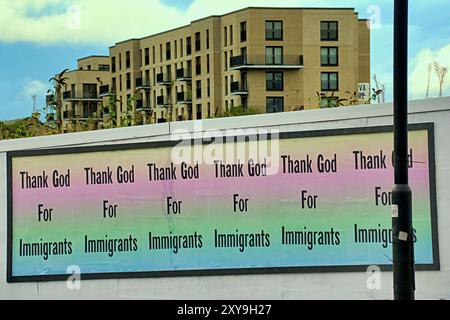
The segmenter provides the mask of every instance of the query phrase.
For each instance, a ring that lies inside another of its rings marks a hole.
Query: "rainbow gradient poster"
[[[179,141],[172,141],[62,149],[13,152],[8,154],[8,281],[63,280],[76,267],[85,279],[192,275],[293,272],[363,271],[373,264],[387,269],[391,265],[392,245],[391,191],[393,187],[393,136],[388,127],[279,134],[279,139],[211,142],[192,145],[198,140],[186,140],[178,151]],[[412,125],[410,132],[410,182],[413,193],[415,258],[418,270],[434,270],[439,267],[435,194],[433,125]]]

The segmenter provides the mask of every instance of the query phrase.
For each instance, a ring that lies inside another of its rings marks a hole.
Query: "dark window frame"
[[[166,54],[166,61],[170,61],[172,56],[171,51],[172,53],[171,46],[172,48],[171,43],[172,42],[166,42],[165,48]]]
[[[191,37],[187,37],[186,40],[186,55],[189,56],[192,54],[192,39]]]
[[[266,46],[265,49],[265,64],[268,65],[283,65],[284,61],[284,47],[282,46]],[[274,57],[278,56],[275,54],[275,49],[281,49],[281,63],[276,63],[276,58]],[[267,49],[272,49],[272,53],[271,55],[267,54]],[[271,56],[272,56],[272,61],[268,61],[268,57]]]
[[[320,56],[321,62],[321,66],[339,66],[339,47],[335,46],[323,46],[322,48],[321,46]],[[331,55],[330,52],[331,49],[336,49],[336,63],[331,63],[330,60]],[[325,48],[327,51],[327,62],[325,63],[323,63],[322,58],[323,57],[322,52]]]
[[[320,24],[320,35],[321,41],[339,41],[339,22],[337,21],[321,21]],[[336,24],[336,36],[335,38],[330,36],[331,31],[330,26],[332,24]],[[327,28],[325,29],[324,30],[322,26],[325,24],[327,25]],[[326,30],[327,34],[325,37],[323,31]]]
[[[265,23],[265,40],[268,41],[283,41],[284,39],[284,22],[281,20],[266,20]],[[277,23],[281,23],[281,31],[280,38],[276,38],[276,31],[275,24],[279,24]],[[268,28],[268,24],[271,24],[271,28]]]
[[[278,113],[284,112],[284,97],[279,97],[270,96],[266,97],[266,112],[269,113],[274,113],[274,112],[270,111],[269,110],[269,102],[270,100],[277,101],[275,100],[282,101],[281,108],[281,110],[276,111],[275,113]],[[274,104],[273,102],[271,106],[275,105]]]
[[[145,62],[144,60],[145,65],[149,65],[150,63],[150,48],[145,48],[144,52],[145,56]]]
[[[201,32],[196,32],[195,35],[195,52],[197,52],[201,51]]]
[[[280,71],[267,71],[266,74],[266,91],[278,92],[283,91],[284,91],[284,72]],[[277,74],[281,74],[281,87],[279,88],[278,89],[276,83],[280,81],[279,80],[275,80],[275,75]],[[268,75],[272,75],[272,80],[270,80],[268,79]],[[271,83],[270,87],[269,84],[269,83]]]
[[[247,41],[247,21],[242,21],[240,24],[240,42],[242,43]]]
[[[321,90],[322,92],[326,92],[339,91],[339,73],[337,72],[321,72],[320,80],[321,82],[321,86],[320,84]],[[330,78],[332,74],[336,74],[336,88],[331,88],[331,80]],[[322,85],[324,84],[323,79],[323,75],[327,75],[328,77],[327,81],[328,85],[328,88],[326,88]]]
[[[130,51],[126,51],[126,69],[130,69],[131,67],[131,53]]]

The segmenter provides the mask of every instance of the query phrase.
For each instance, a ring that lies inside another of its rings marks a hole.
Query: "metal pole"
[[[394,121],[394,154],[395,176],[395,186],[393,192],[393,196],[394,212],[392,221],[393,227],[393,261],[394,295],[395,300],[415,300],[414,242],[414,235],[412,223],[412,193],[409,185],[408,172],[409,168],[408,149],[408,39],[408,0],[394,0]]]

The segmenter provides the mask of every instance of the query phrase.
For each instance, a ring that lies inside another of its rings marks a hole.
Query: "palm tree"
[[[69,79],[63,75],[70,69],[65,69],[59,74],[54,77],[50,78],[49,81],[53,83],[55,89],[56,99],[56,120],[58,124],[59,127],[62,128],[62,118],[63,120],[62,111],[62,88],[68,85],[66,81]]]
[[[447,67],[443,66],[440,65],[439,62],[435,61],[434,63],[435,71],[437,75],[438,76],[440,89],[439,90],[439,97],[443,97],[443,88],[446,75],[449,69]]]

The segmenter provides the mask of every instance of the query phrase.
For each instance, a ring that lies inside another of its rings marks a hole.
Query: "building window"
[[[186,51],[187,55],[191,55],[192,51],[191,41],[191,37],[187,37],[186,46]]]
[[[131,62],[130,51],[126,51],[126,67],[128,70],[131,66]]]
[[[156,58],[156,49],[154,45],[152,48],[152,56],[153,64],[155,64]]]
[[[210,56],[208,53],[206,57],[207,59],[207,74],[211,73],[210,72]]]
[[[230,25],[230,45],[233,45],[233,37],[234,39],[233,34],[233,27],[234,26]]]
[[[321,40],[324,41],[337,41],[338,39],[338,22],[336,21],[322,21],[321,24]]]
[[[196,75],[198,75],[196,76],[201,75],[201,58],[200,56],[195,58],[196,70]]]
[[[103,64],[99,64],[99,71],[108,71],[110,70],[110,66],[106,64],[107,65]]]
[[[266,21],[266,27],[265,25],[266,35],[266,40],[283,40],[283,22],[281,21]]]
[[[225,96],[227,96],[229,91],[228,80],[228,76],[225,76]]]
[[[202,118],[202,106],[201,104],[197,104],[196,109],[196,118],[197,120],[201,120]]]
[[[210,78],[208,78],[207,81],[207,96],[209,99],[211,95],[210,93],[211,89],[210,91],[211,87],[210,89]]]
[[[174,58],[177,59],[178,57],[178,53],[177,40],[175,40],[174,43]]]
[[[172,43],[168,42],[166,44],[166,58],[167,62],[169,60],[171,60],[171,44]]]
[[[210,43],[209,45],[210,37],[209,29],[207,30],[206,31],[206,49],[209,49]]]
[[[246,42],[247,40],[247,23],[245,22],[241,22],[240,27],[240,38],[241,42]]]
[[[336,72],[325,72],[321,73],[321,91],[338,91],[338,73]]]
[[[226,48],[227,44],[228,40],[227,42],[228,32],[227,27],[224,27],[224,45]]]
[[[201,49],[201,36],[200,32],[196,32],[198,33],[195,33],[195,48],[196,52],[200,51]]]
[[[325,97],[327,98],[322,98],[320,101],[320,108],[335,108],[339,106],[339,97]]]
[[[161,43],[159,47],[160,59],[161,64],[163,61],[163,47]]]
[[[338,48],[336,47],[322,47],[321,50],[321,65],[324,66],[338,66]]]
[[[131,89],[131,75],[132,74],[128,73],[126,75],[126,88],[127,90]]]
[[[112,57],[111,60],[111,65],[112,73],[115,73],[116,71],[116,57]]]
[[[228,54],[226,51],[224,54],[224,71],[228,71]]]
[[[282,65],[283,63],[283,47],[266,47],[266,64],[269,65]]]
[[[93,99],[97,98],[97,85],[95,84],[83,84],[83,98],[88,99]]]
[[[184,55],[183,40],[184,39],[180,39],[180,57],[183,57]]]
[[[119,52],[119,70],[122,70],[122,56]]]
[[[145,51],[145,65],[149,65],[150,63],[150,55],[149,48],[146,48]]]
[[[283,91],[284,89],[284,77],[283,72],[267,72],[266,75],[266,90],[269,91]]]
[[[266,109],[267,113],[274,113],[283,112],[284,110],[284,98],[282,97],[267,97],[266,102]]]
[[[122,75],[119,75],[119,91],[122,91],[123,90],[123,86],[122,82],[123,78],[122,80]]]
[[[201,80],[197,80],[199,81],[196,81],[196,97],[197,99],[201,99],[202,95],[201,84]]]

